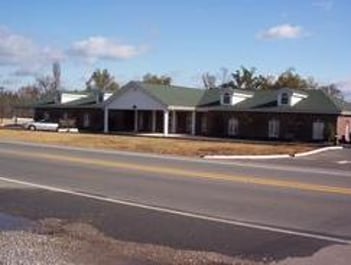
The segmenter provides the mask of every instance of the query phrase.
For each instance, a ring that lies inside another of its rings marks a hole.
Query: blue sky
[[[95,68],[107,68],[122,84],[132,79],[140,79],[146,72],[171,75],[177,85],[201,86],[201,74],[205,72],[218,73],[223,67],[233,71],[241,65],[249,67],[254,66],[263,74],[277,74],[293,66],[300,74],[313,76],[321,83],[335,82],[340,84],[347,94],[351,92],[351,3],[347,0],[297,0],[293,1],[281,0],[212,0],[192,1],[130,0],[126,1],[110,0],[39,0],[33,1],[17,0],[5,1],[0,2],[0,85],[13,89],[33,81],[35,76],[50,73],[52,61],[60,60],[64,85],[69,89],[82,89],[85,81]]]

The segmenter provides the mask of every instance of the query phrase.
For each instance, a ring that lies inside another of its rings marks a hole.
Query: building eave
[[[195,111],[196,109],[196,107],[186,106],[174,106],[170,105],[172,106],[168,106],[168,110],[177,110],[182,111],[180,110],[187,111]]]

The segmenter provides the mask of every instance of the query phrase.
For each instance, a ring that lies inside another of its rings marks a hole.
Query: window
[[[280,121],[276,119],[271,119],[270,121],[269,119],[268,128],[268,134],[269,138],[279,138],[280,128]]]
[[[317,122],[313,122],[313,131],[312,136],[313,140],[323,140],[324,138],[324,129],[325,125],[324,122],[320,121],[315,121]]]
[[[85,113],[83,117],[83,127],[86,128],[90,126],[90,115],[89,113]]]
[[[201,132],[202,134],[206,134],[207,132],[207,116],[203,115],[201,118]]]
[[[186,116],[186,126],[185,130],[186,128],[186,133],[191,133],[192,127],[192,113],[187,113]]]
[[[232,119],[229,119],[228,124],[228,135],[230,136],[234,136],[238,135],[238,131],[239,127],[238,129],[239,124],[238,119],[234,118],[230,118]]]
[[[43,118],[46,122],[47,121],[50,119],[50,113],[46,111],[46,113],[45,111],[43,116],[45,117]]]
[[[289,94],[287,93],[282,93],[281,96],[281,102],[280,100],[281,105],[288,105],[289,103]]]
[[[222,103],[225,105],[230,105],[231,103],[231,97],[232,97],[230,93],[224,93],[223,95],[223,99]]]

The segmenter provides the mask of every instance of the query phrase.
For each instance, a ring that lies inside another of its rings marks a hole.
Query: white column
[[[172,113],[172,118],[171,127],[171,131],[172,133],[176,133],[176,111],[173,110]]]
[[[194,110],[192,113],[192,120],[191,118],[192,123],[191,130],[191,134],[194,135],[196,134],[196,113]]]
[[[104,133],[108,133],[109,131],[109,110],[110,109],[106,108],[104,110]]]
[[[156,112],[154,109],[152,112],[152,132],[156,132],[156,118],[157,120]]]
[[[164,121],[163,126],[163,132],[164,136],[167,136],[168,134],[169,118],[169,112],[170,111],[166,110],[165,109],[163,117]]]
[[[136,108],[134,111],[134,132],[137,133],[138,131],[138,111]]]

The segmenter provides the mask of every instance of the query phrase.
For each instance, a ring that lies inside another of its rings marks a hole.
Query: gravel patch
[[[57,264],[67,265],[72,264],[69,253],[64,251],[60,246],[64,245],[61,238],[52,237],[41,235],[36,235],[26,232],[0,232],[0,264],[7,265],[30,265],[34,264],[38,265]],[[70,242],[64,242],[67,246],[73,244]]]
[[[70,264],[79,265],[96,265],[100,264],[109,265],[149,265],[153,264],[166,265],[261,265],[264,263],[245,261],[222,255],[216,253],[178,250],[166,247],[149,244],[143,244],[120,241],[106,237],[96,229],[89,225],[81,223],[67,223],[58,219],[46,219],[39,222],[32,232],[14,231],[0,232],[0,265],[35,265],[47,264],[66,265]]]
[[[351,265],[351,245],[335,245],[328,247],[324,248],[317,252],[311,257],[299,258],[289,258],[281,262],[272,264],[273,265],[307,265],[305,264],[312,265]]]
[[[108,265],[224,265],[268,265],[268,262],[259,262],[247,261],[215,253],[181,250],[149,244],[141,244],[137,243],[120,241],[107,237],[90,225],[82,223],[71,223],[57,219],[46,219],[38,222],[31,232],[19,231],[12,231],[0,232],[0,265],[44,265],[48,264],[65,265],[97,265],[101,264]],[[310,257],[296,258],[289,258],[283,261],[270,263],[270,265],[349,265],[351,258],[351,246],[339,245],[323,248]]]

